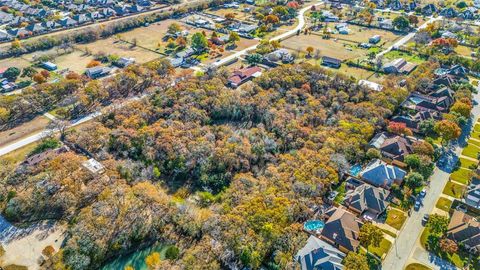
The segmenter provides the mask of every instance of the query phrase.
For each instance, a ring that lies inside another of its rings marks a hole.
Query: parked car
[[[425,214],[422,219],[422,225],[425,226],[429,219],[429,215],[427,214]]]
[[[421,206],[421,203],[418,199],[416,202],[415,200],[414,210],[417,211],[419,210]]]
[[[425,197],[426,195],[426,189],[424,189],[420,192],[420,196],[422,197]]]
[[[459,204],[456,208],[457,211],[460,211],[466,213],[467,211],[467,209],[465,205],[463,205]]]

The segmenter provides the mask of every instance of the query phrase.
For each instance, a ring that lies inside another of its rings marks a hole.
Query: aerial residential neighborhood
[[[377,270],[480,269],[480,1],[390,0],[192,0],[168,1],[146,0],[0,0],[0,269],[144,270],[173,269],[226,269]]]

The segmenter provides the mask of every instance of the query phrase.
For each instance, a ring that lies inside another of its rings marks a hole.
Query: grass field
[[[432,269],[428,267],[418,263],[414,263],[407,265],[408,266],[404,269],[407,270],[430,270]]]
[[[31,135],[41,131],[45,129],[50,122],[48,118],[44,116],[38,116],[32,120],[14,128],[1,132],[0,133],[0,146],[3,146]]]
[[[406,217],[405,213],[397,209],[392,208],[387,211],[387,217],[385,223],[398,230],[400,230],[407,217]]]
[[[367,52],[366,50],[363,50],[356,47],[357,43],[342,41],[333,39],[323,39],[322,37],[315,34],[310,34],[308,35],[294,36],[283,41],[281,43],[285,48],[296,51],[297,50],[301,51],[305,51],[307,47],[311,47],[320,50],[320,56],[327,56],[337,58],[341,60],[354,59],[359,57],[366,56]]]
[[[394,50],[392,50],[390,51],[384,55],[385,59],[392,60],[399,58],[404,58],[406,61],[418,64],[425,62],[426,60],[419,57],[420,56],[414,55],[413,55],[398,51]]]
[[[384,258],[383,257],[389,250],[392,244],[391,242],[384,238],[383,238],[378,247],[375,247],[371,245],[369,248],[369,252],[370,252],[376,255],[380,258]]]
[[[470,169],[474,169],[478,165],[478,161],[476,161],[469,159],[461,157],[459,159],[460,163],[460,167]]]
[[[447,212],[448,212],[451,207],[451,206],[453,202],[450,200],[446,198],[442,197],[440,197],[436,204],[436,207]]]
[[[442,193],[456,198],[461,198],[466,187],[459,184],[457,184],[451,181],[448,181]]]
[[[347,35],[337,34],[331,36],[335,38],[344,39],[360,43],[364,42],[368,43],[369,38],[375,35],[381,35],[381,40],[378,45],[382,45],[383,47],[387,47],[393,44],[397,40],[403,36],[392,32],[380,29],[363,27],[356,25],[347,25],[351,32]]]
[[[459,169],[453,172],[450,177],[450,180],[467,185],[469,181],[472,174],[472,172],[470,169],[460,168]]]
[[[463,155],[472,158],[477,159],[480,152],[480,147],[477,146],[473,144],[469,144],[463,149],[462,154]],[[474,134],[478,134],[476,133],[471,133]]]

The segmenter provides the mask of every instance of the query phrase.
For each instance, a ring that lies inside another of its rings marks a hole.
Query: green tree
[[[208,43],[207,39],[204,35],[203,33],[197,32],[192,37],[191,44],[192,48],[196,51],[202,51],[206,49],[208,45]]]
[[[381,158],[381,154],[379,150],[375,148],[371,148],[367,150],[366,157],[371,160],[374,159],[379,159]]]
[[[342,262],[345,268],[343,269],[348,270],[368,270],[370,269],[368,263],[367,258],[366,256],[362,254],[358,254],[353,252],[349,252]]]
[[[257,53],[252,53],[254,54],[250,54],[245,57],[246,60],[249,65],[256,65],[261,63],[263,59],[263,56]]]
[[[407,30],[405,29],[409,28],[410,24],[409,20],[404,16],[399,16],[395,18],[392,23],[395,28],[399,30]]]
[[[228,42],[234,44],[241,39],[240,38],[240,37],[237,32],[231,31],[229,35]]]
[[[430,215],[427,226],[428,227],[431,233],[438,235],[443,235],[447,230],[449,222],[449,220],[447,217],[436,214]]]
[[[412,189],[414,189],[421,186],[423,184],[424,178],[420,173],[414,172],[412,172],[408,174],[405,179],[405,184]]]
[[[172,245],[166,249],[165,256],[165,258],[171,260],[176,260],[178,257],[180,252],[179,250],[176,246]]]
[[[168,27],[167,33],[171,34],[172,35],[173,35],[181,31],[182,30],[180,25],[176,23],[171,23]]]
[[[383,234],[382,230],[378,227],[369,222],[363,225],[360,229],[359,237],[360,243],[367,249],[367,253],[370,246],[378,247],[383,238]]]
[[[434,127],[434,131],[440,136],[442,141],[442,145],[443,145],[449,142],[458,138],[461,134],[461,130],[457,124],[452,122],[448,120],[441,120],[436,123]]]
[[[421,161],[419,156],[415,154],[412,154],[405,156],[404,161],[409,167],[411,169],[417,169],[420,165]]]
[[[10,81],[15,81],[16,79],[20,74],[20,69],[19,69],[15,67],[10,67],[4,72],[3,77],[9,80]]]

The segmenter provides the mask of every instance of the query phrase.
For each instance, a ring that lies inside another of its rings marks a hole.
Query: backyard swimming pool
[[[319,220],[311,220],[304,223],[304,229],[308,231],[313,231],[321,229],[324,227],[324,222]]]
[[[361,172],[362,168],[360,164],[356,164],[351,167],[350,168],[349,172],[351,176],[356,176]]]

